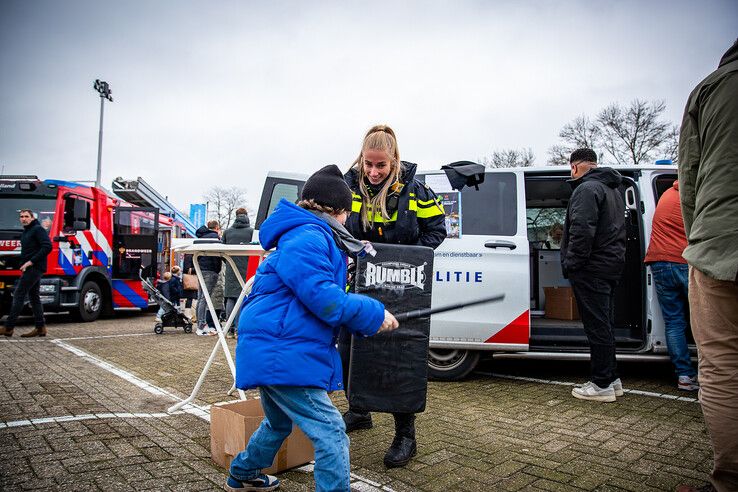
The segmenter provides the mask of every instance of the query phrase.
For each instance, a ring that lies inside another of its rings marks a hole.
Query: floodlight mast
[[[113,103],[112,92],[107,82],[96,79],[94,83],[94,89],[99,93],[101,102],[100,111],[99,137],[98,146],[97,168],[95,186],[100,188],[101,182],[101,155],[102,151],[103,129],[104,99],[106,99]]]

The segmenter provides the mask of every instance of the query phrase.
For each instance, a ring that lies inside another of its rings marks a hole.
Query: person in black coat
[[[428,186],[415,178],[416,164],[401,161],[394,131],[387,125],[378,125],[371,128],[364,137],[360,154],[344,177],[352,192],[352,213],[346,221],[346,228],[356,239],[379,243],[414,245],[436,248],[446,239],[445,214],[441,201]],[[384,457],[384,463],[388,468],[405,466],[417,452],[415,429],[415,415],[411,413],[393,413],[395,424],[395,436],[391,445]],[[371,413],[364,413],[351,408],[343,415],[347,431],[372,428]],[[350,334],[343,330],[338,341],[344,367],[344,378],[347,379],[350,354]]]
[[[40,281],[47,268],[47,256],[51,251],[52,245],[47,232],[34,217],[33,212],[28,209],[20,210],[19,218],[24,230],[21,236],[21,253],[19,258],[22,275],[16,283],[11,308],[1,334],[9,337],[13,335],[16,322],[27,296],[30,302],[35,322],[35,329],[20,336],[25,337],[46,336],[46,329],[43,308],[39,295]]]
[[[571,154],[570,160],[573,192],[568,205],[561,245],[561,260],[563,275],[570,281],[582,319],[584,330],[589,342],[591,358],[591,381],[572,389],[572,395],[576,398],[587,400],[612,402],[623,395],[622,383],[617,375],[614,332],[614,310],[615,288],[625,266],[626,235],[625,226],[625,205],[619,187],[623,179],[618,172],[608,167],[597,167],[597,154],[592,149],[578,149]]]
[[[253,229],[250,225],[249,217],[245,208],[238,208],[236,211],[236,217],[230,228],[223,232],[222,241],[224,244],[241,245],[249,244],[253,236]],[[225,314],[227,320],[236,304],[237,299],[242,291],[242,287],[228,263],[224,261],[226,270],[225,275],[224,295],[225,301]],[[240,274],[244,280],[248,263],[248,257],[242,256],[235,256],[233,259]],[[238,312],[228,332],[229,337],[233,337],[235,332],[234,327],[238,326],[239,317]]]
[[[207,288],[207,292],[211,294],[218,280],[219,274],[222,267],[222,258],[215,256],[201,256],[198,261],[202,274],[205,285],[200,285],[197,308],[197,320],[198,328],[195,333],[198,335],[215,335],[216,331],[208,328],[206,315],[208,308],[204,295],[204,288]],[[203,226],[196,231],[197,238],[204,239],[212,239],[220,241],[220,227],[217,220],[211,220],[207,222],[207,227]]]

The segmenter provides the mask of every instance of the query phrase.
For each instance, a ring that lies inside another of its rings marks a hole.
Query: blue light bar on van
[[[656,160],[655,163],[657,165],[672,165],[673,163],[674,162],[670,159],[664,159],[660,160]]]

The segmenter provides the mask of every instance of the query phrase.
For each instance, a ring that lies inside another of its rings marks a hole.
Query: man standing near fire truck
[[[1,334],[9,338],[13,335],[16,322],[25,301],[27,295],[29,299],[35,320],[35,329],[20,336],[25,337],[46,336],[46,330],[43,309],[39,294],[40,281],[47,268],[47,257],[53,248],[47,232],[34,217],[33,212],[28,209],[22,209],[19,214],[20,222],[24,229],[21,238],[21,251],[19,261],[22,274],[15,285],[11,308]]]

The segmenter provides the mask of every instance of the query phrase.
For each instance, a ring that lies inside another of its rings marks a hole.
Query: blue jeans
[[[292,431],[294,422],[312,442],[315,450],[314,476],[317,492],[350,491],[349,439],[345,432],[345,426],[342,417],[329,398],[325,390],[315,388],[278,386],[265,386],[259,388],[265,417],[261,424],[251,437],[246,448],[233,459],[230,466],[230,473],[235,479],[248,480],[257,476],[263,468],[270,467],[282,443]]]
[[[686,339],[688,295],[688,264],[668,262],[655,262],[650,265],[665,325],[665,332],[668,351],[677,375],[694,377],[696,373],[690,359],[690,354]]]

